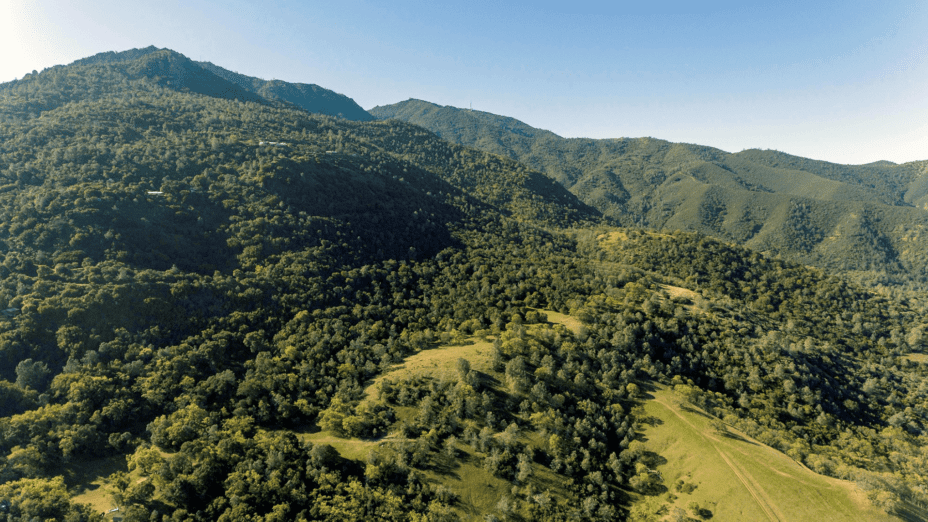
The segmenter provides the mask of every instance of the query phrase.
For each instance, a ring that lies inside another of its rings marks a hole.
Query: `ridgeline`
[[[419,100],[410,100],[371,109],[370,113],[381,119],[397,119],[419,125],[450,141],[515,159],[557,180],[583,201],[624,226],[640,226],[654,229],[696,231],[773,255],[782,255],[797,262],[848,274],[867,284],[906,285],[923,288],[928,279],[928,235],[928,161],[898,165],[886,161],[854,167],[801,158],[774,151],[748,150],[732,154],[711,147],[669,142],[652,138],[591,139],[579,138],[566,139],[514,119],[478,111],[436,105]]]

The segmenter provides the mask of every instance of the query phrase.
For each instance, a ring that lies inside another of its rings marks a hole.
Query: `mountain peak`
[[[160,48],[153,45],[143,48],[135,48],[120,52],[112,51],[101,52],[91,56],[74,61],[70,65],[85,65],[112,64],[128,62],[136,60],[144,56],[159,52],[167,54],[175,54],[183,56],[175,51],[165,48]]]
[[[145,80],[169,89],[227,99],[235,99],[263,104],[272,103],[284,103],[312,113],[323,114],[358,121],[369,121],[375,119],[349,97],[314,84],[291,83],[280,80],[267,81],[233,72],[209,62],[196,62],[175,50],[153,46],[117,52],[107,51],[77,60],[66,66],[56,66],[50,70],[57,71],[68,68],[110,67],[108,74],[114,73],[130,80]],[[66,101],[83,98],[84,89],[76,89],[74,98],[43,104],[40,110],[46,110]],[[36,81],[36,76],[30,75],[23,79],[27,82]],[[11,82],[6,86],[11,87],[19,82]]]

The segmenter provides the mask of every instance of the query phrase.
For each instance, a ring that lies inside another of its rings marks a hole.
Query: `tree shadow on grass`
[[[642,495],[651,496],[658,496],[668,492],[668,488],[664,484],[660,483],[654,483],[644,486],[640,487],[639,491]]]
[[[653,393],[657,391],[657,387],[653,383],[649,381],[636,381],[635,384],[639,387],[638,396],[636,402],[642,402],[645,400],[652,400],[656,398]]]
[[[726,438],[753,445],[757,446],[757,443],[751,441],[735,433],[731,432],[727,430],[723,432],[719,432],[719,434]]]
[[[447,477],[461,481],[461,477],[455,470],[461,467],[459,458],[463,457],[462,452],[457,452],[454,458],[446,455],[434,456],[423,466],[419,469],[426,469],[444,477]]]
[[[642,451],[642,455],[639,460],[643,463],[650,468],[655,468],[659,466],[667,464],[668,460],[664,457],[660,455],[655,452],[648,450]]]
[[[119,471],[128,472],[128,467],[125,455],[117,455],[111,457],[92,459],[74,459],[58,470],[62,474],[69,489],[76,488],[93,491],[99,488],[98,484],[91,483],[96,480],[103,479]]]
[[[482,389],[493,388],[498,388],[503,384],[495,377],[489,374],[476,370],[472,370],[471,374],[475,384]]]
[[[687,404],[681,404],[680,407],[683,411],[701,416],[711,420],[716,418],[712,416]]]
[[[654,427],[655,426],[659,426],[664,424],[663,420],[655,416],[647,416],[639,419],[639,422],[646,425]]]

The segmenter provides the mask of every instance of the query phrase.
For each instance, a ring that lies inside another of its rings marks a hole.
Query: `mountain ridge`
[[[733,154],[707,146],[670,142],[653,138],[620,138],[612,139],[564,138],[504,116],[433,104],[422,100],[409,100],[388,106],[375,107],[369,111],[378,118],[395,118],[422,126],[453,142],[510,157],[554,178],[588,204],[626,226],[694,230],[769,253],[786,255],[802,263],[842,270],[884,270],[907,280],[928,281],[923,254],[928,245],[915,231],[928,226],[928,166],[928,161],[896,165],[886,161],[851,167],[777,152],[752,149]],[[865,227],[855,216],[862,215],[874,216]]]
[[[108,51],[77,60],[67,65],[61,65],[49,68],[36,75],[28,75],[22,79],[0,85],[0,89],[22,87],[46,74],[57,74],[61,71],[87,67],[105,67],[131,81],[145,78],[173,89],[185,89],[208,96],[237,99],[243,101],[261,103],[283,102],[310,112],[359,121],[368,121],[374,118],[350,98],[314,84],[291,83],[278,80],[269,81],[238,74],[208,62],[196,62],[173,50],[150,46],[118,52]]]
[[[266,99],[285,101],[310,112],[329,115],[357,121],[369,121],[375,119],[349,97],[313,84],[292,83],[279,80],[265,80],[236,73],[215,65],[209,62],[195,62],[205,69],[245,89],[260,95]]]

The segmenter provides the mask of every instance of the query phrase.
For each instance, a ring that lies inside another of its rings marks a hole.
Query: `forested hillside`
[[[85,471],[103,463],[113,467],[96,496],[119,507],[122,520],[652,520],[665,515],[643,511],[642,502],[687,493],[661,477],[662,456],[644,447],[643,427],[655,424],[641,407],[656,383],[673,388],[685,404],[778,450],[818,473],[854,482],[869,504],[909,520],[923,516],[928,494],[928,393],[923,336],[928,320],[906,303],[887,300],[836,277],[691,233],[662,234],[619,227],[550,178],[511,159],[453,144],[417,126],[395,120],[359,122],[317,114],[202,75],[211,73],[177,53],[161,51],[102,56],[0,85],[0,511],[10,520],[102,520],[101,503],[86,504]],[[686,516],[711,519],[712,505],[701,505]]]
[[[198,62],[201,67],[251,92],[258,94],[267,99],[287,102],[312,113],[324,114],[359,121],[369,121],[375,118],[365,111],[350,98],[314,84],[291,83],[278,80],[268,81],[235,73],[208,62]]]
[[[833,270],[868,272],[867,281],[924,284],[928,275],[928,242],[923,232],[928,223],[926,192],[928,167],[922,162],[899,165],[886,162],[857,166],[839,165],[797,157],[773,151],[749,150],[734,154],[704,146],[672,143],[652,138],[592,140],[579,138],[567,139],[529,126],[517,120],[483,112],[436,105],[418,100],[370,109],[380,119],[394,118],[420,125],[453,142],[513,158],[558,180],[581,200],[623,224],[665,229],[698,231],[763,252],[784,255],[795,261]]]
[[[43,110],[61,102],[60,98],[75,95],[74,89],[83,89],[77,95],[86,100],[87,94],[104,90],[111,94],[115,86],[111,84],[97,85],[86,85],[87,79],[119,80],[119,88],[127,87],[124,82],[142,79],[176,90],[245,101],[264,102],[282,102],[309,112],[360,121],[368,121],[374,119],[350,98],[313,84],[290,83],[278,80],[267,81],[235,73],[208,62],[194,62],[179,53],[153,46],[120,52],[105,52],[79,60],[67,66],[67,73],[62,65],[44,72],[42,105],[28,104],[22,108]],[[28,74],[21,82],[14,81],[3,85],[10,90],[31,78]],[[61,73],[70,76],[65,82],[60,79]],[[49,89],[49,82],[55,85]]]

